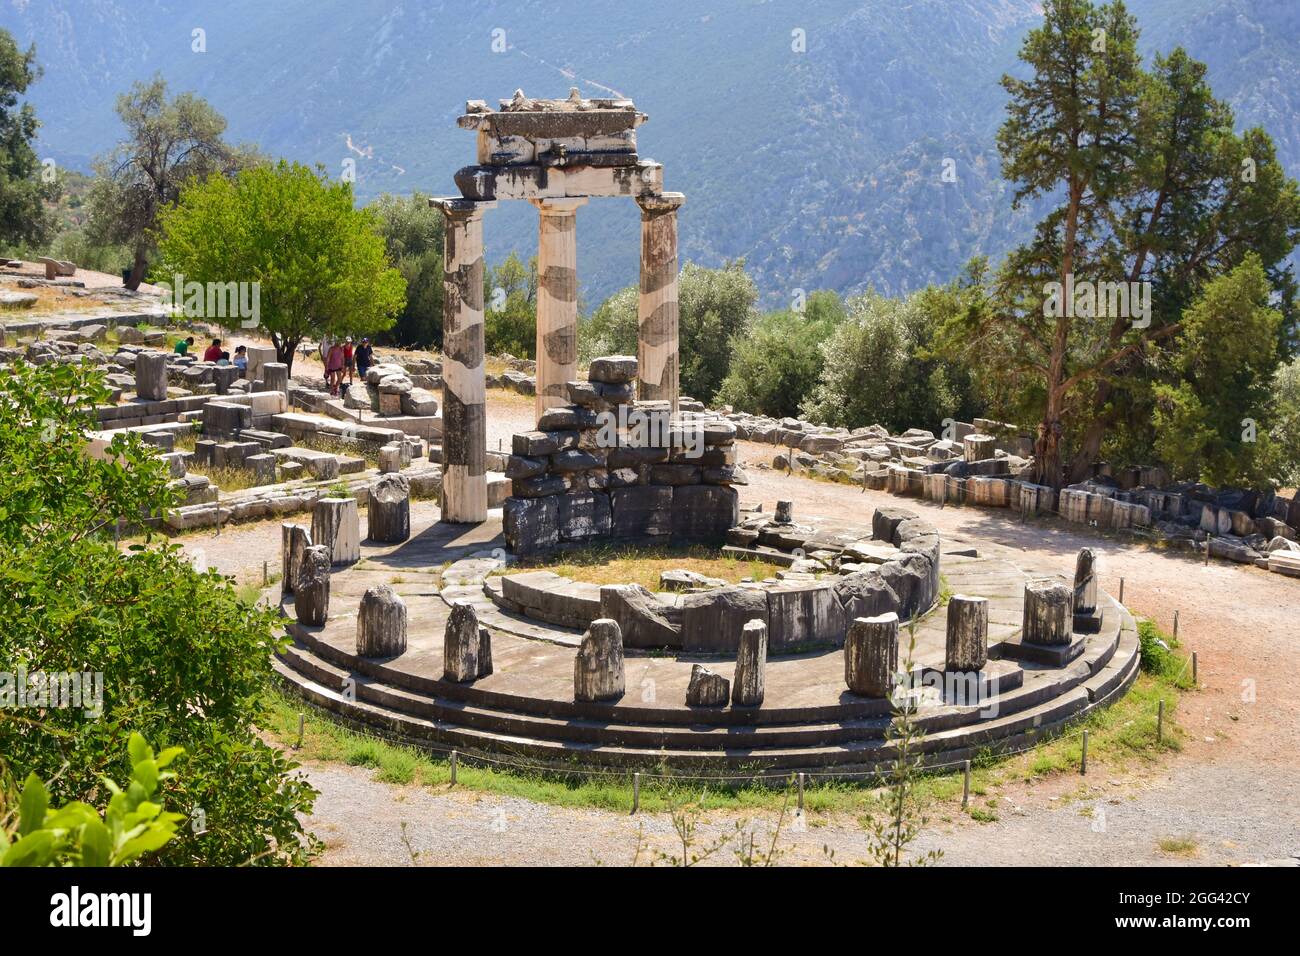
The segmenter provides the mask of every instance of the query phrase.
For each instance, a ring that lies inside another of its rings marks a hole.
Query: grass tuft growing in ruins
[[[761,580],[773,576],[784,567],[767,561],[724,555],[717,549],[702,545],[672,546],[597,545],[570,552],[558,552],[535,558],[527,558],[497,573],[508,573],[524,569],[546,569],[560,575],[595,584],[636,583],[654,592],[660,589],[660,575],[663,571],[683,569],[735,583],[746,577]]]

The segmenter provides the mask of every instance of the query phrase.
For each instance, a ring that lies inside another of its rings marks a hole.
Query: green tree
[[[485,306],[484,331],[486,353],[496,355],[509,354],[517,357],[536,358],[537,259],[533,256],[526,266],[513,251],[500,265],[486,270],[484,277],[485,290],[484,297]]]
[[[176,202],[182,187],[190,179],[204,179],[215,174],[228,175],[259,161],[251,148],[233,148],[223,140],[227,122],[203,99],[191,93],[181,93],[168,100],[165,80],[156,75],[151,81],[134,83],[130,91],[118,97],[116,110],[127,130],[127,138],[95,162],[95,177],[90,196],[89,238],[94,245],[126,244],[132,251],[132,267],[126,287],[136,289],[144,279],[153,253],[161,212]]]
[[[688,262],[681,270],[678,283],[680,387],[681,393],[711,403],[728,373],[733,347],[738,337],[747,334],[756,316],[757,289],[751,277],[745,272],[743,260],[735,260],[718,269],[708,269]],[[579,330],[579,351],[587,359],[600,354],[636,354],[638,315],[638,289],[633,285],[615,293],[595,310]]]
[[[1275,375],[1272,390],[1273,394],[1271,418],[1273,423],[1271,436],[1278,463],[1277,476],[1281,485],[1288,488],[1300,487],[1300,356],[1279,367]]]
[[[1273,456],[1270,394],[1277,363],[1277,337],[1283,316],[1268,304],[1271,288],[1259,258],[1252,254],[1233,270],[1209,282],[1181,321],[1174,359],[1176,383],[1155,386],[1156,450],[1178,478],[1188,478],[1219,486],[1236,485],[1259,487],[1268,483]]]
[[[784,310],[765,314],[755,320],[748,335],[736,338],[728,373],[718,392],[717,401],[731,405],[740,411],[777,417],[796,416],[802,402],[815,386],[821,374],[824,358],[821,345],[845,319],[845,306],[834,291],[820,290],[809,296],[803,311]]]
[[[303,833],[300,815],[310,812],[315,793],[281,752],[263,742],[254,729],[271,676],[271,656],[284,640],[276,612],[239,600],[232,580],[212,570],[200,571],[180,547],[147,540],[119,552],[113,530],[176,504],[164,463],[138,436],[118,436],[103,452],[88,453],[86,435],[94,426],[93,407],[110,395],[101,372],[88,365],[16,363],[0,382],[0,556],[0,654],[6,671],[31,675],[99,674],[99,692],[76,708],[26,699],[25,706],[0,708],[0,757],[12,779],[42,778],[56,801],[97,801],[105,778],[125,779],[135,764],[124,757],[131,732],[186,750],[185,775],[164,787],[166,803],[190,822],[159,852],[161,862],[221,865],[298,863],[308,859],[316,844]]]
[[[381,195],[372,205],[378,217],[380,233],[384,240],[388,258],[406,281],[406,301],[393,326],[378,336],[378,343],[419,348],[442,348],[444,275],[443,250],[444,218],[441,212],[431,207],[427,195],[417,192],[407,196]]]
[[[1126,458],[1152,446],[1156,385],[1167,383],[1183,318],[1208,282],[1232,269],[1255,248],[1285,315],[1280,340],[1292,333],[1294,286],[1284,261],[1300,235],[1300,192],[1276,162],[1272,143],[1261,129],[1235,134],[1231,110],[1211,95],[1203,67],[1178,49],[1143,71],[1135,51],[1137,26],[1120,1],[1098,6],[1087,0],[1048,0],[1043,25],[1027,36],[1020,57],[1034,69],[1030,79],[1003,78],[1011,102],[998,140],[1005,176],[1016,184],[1015,203],[1038,202],[1049,206],[1031,241],[1010,254],[997,274],[990,309],[954,317],[940,340],[968,355],[970,365],[1001,377],[1000,389],[1040,422],[1036,457],[1040,480],[1052,484],[1083,477],[1102,451]],[[1147,307],[1103,308],[1074,299],[1075,309],[1063,308],[1070,289],[1102,290],[1104,284],[1134,292]]]
[[[938,430],[944,418],[965,419],[974,411],[968,375],[960,363],[930,354],[934,334],[947,310],[958,310],[970,292],[955,286],[945,289],[930,289],[899,300],[870,291],[847,301],[848,316],[822,342],[823,366],[820,378],[801,407],[810,419],[844,427],[858,427],[879,423],[896,433],[915,426]]]
[[[55,198],[56,184],[42,181],[40,174],[41,166],[32,144],[40,124],[30,104],[17,105],[20,98],[41,73],[36,63],[34,45],[22,52],[8,31],[0,29],[0,244],[28,243],[39,245],[47,241],[53,229],[53,221],[44,203]]]
[[[214,177],[187,185],[177,204],[161,213],[162,238],[159,245],[164,270],[203,283],[257,282],[260,306],[259,327],[270,335],[280,361],[292,366],[297,345],[308,336],[372,335],[390,328],[405,302],[406,280],[389,264],[375,209],[355,209],[351,184],[329,181],[322,172],[282,161],[274,166],[254,166],[232,178]],[[243,327],[244,318],[211,318],[232,328]]]

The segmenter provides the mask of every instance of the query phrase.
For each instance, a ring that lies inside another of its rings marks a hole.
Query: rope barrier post
[[[635,815],[639,811],[640,783],[641,775],[638,771],[633,773],[633,798],[631,815]]]
[[[963,785],[962,808],[964,810],[968,808],[971,785],[971,761],[968,759],[963,761],[963,774],[964,780]]]
[[[1173,625],[1173,637],[1175,641],[1177,640],[1179,631],[1179,611],[1175,609]]]
[[[1122,605],[1124,601],[1125,578],[1121,577],[1120,581],[1118,601]]]
[[[1194,686],[1199,686],[1198,677],[1198,656],[1196,652],[1192,652],[1192,681]]]
[[[1158,703],[1157,728],[1156,740],[1158,744],[1162,743],[1163,733],[1163,723],[1165,706],[1165,702],[1162,698]]]
[[[293,748],[296,750],[301,749],[303,743],[304,735],[305,715],[301,711],[298,716],[298,733],[297,740]]]
[[[450,779],[450,784],[454,787],[457,783],[458,759],[458,752],[453,749],[450,753],[449,757]]]
[[[1210,548],[1213,537],[1213,535],[1207,535],[1204,565],[1208,567],[1208,565],[1210,554]]]
[[[797,776],[797,806],[799,813],[803,813],[804,807],[805,773],[800,771]]]
[[[1089,735],[1089,731],[1085,729],[1082,734],[1082,744],[1080,770],[1081,775],[1086,775],[1087,769],[1087,759]]]
[[[265,587],[269,585],[269,562],[264,559],[263,566],[262,586]]]

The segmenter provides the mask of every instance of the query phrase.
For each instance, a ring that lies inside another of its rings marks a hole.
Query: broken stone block
[[[503,504],[503,532],[510,550],[521,556],[534,554],[555,547],[559,541],[559,503],[556,495],[536,498],[510,497]]]
[[[620,356],[616,355],[596,358],[592,360],[588,375],[589,381],[594,382],[617,385],[630,383],[635,380],[637,368],[637,361],[635,356]]]
[[[307,527],[292,523],[283,523],[282,528],[282,564],[281,591],[282,595],[293,593],[297,577],[306,548],[311,546],[312,542]]]
[[[452,604],[451,613],[447,621],[444,634],[444,679],[462,683],[476,680],[492,672],[490,637],[486,629],[480,625],[472,605],[464,601],[457,601]]]
[[[636,584],[603,585],[600,589],[600,617],[617,621],[627,647],[681,647],[680,612],[666,604],[650,591]]]
[[[376,543],[396,543],[406,541],[410,536],[410,482],[401,474],[389,474],[380,478],[370,489],[368,501],[368,537]]]
[[[167,371],[168,356],[161,352],[141,352],[136,355],[134,368],[135,374],[137,396],[142,399],[162,401],[167,399],[168,378]]]
[[[721,542],[729,530],[739,523],[739,496],[734,488],[716,485],[687,485],[674,488],[672,492],[671,527],[674,539],[695,542]]]
[[[577,701],[613,700],[622,697],[625,691],[623,641],[618,623],[614,620],[602,618],[592,621],[584,634],[575,660],[574,673],[574,696]]]
[[[681,600],[681,646],[683,650],[710,653],[728,653],[735,650],[737,639],[743,625],[750,620],[768,621],[768,596],[761,590],[752,588],[722,587],[708,592],[686,595]]]
[[[718,707],[725,706],[730,696],[730,682],[722,676],[697,663],[692,668],[686,696],[686,706],[691,707]]]
[[[1072,638],[1074,589],[1065,584],[1047,581],[1030,582],[1025,585],[1022,624],[1022,641],[1045,645],[1060,645],[1069,644]]]
[[[765,687],[765,670],[767,654],[767,626],[763,621],[754,620],[743,624],[738,646],[732,693],[733,704],[739,706],[759,706],[763,703]]]
[[[389,585],[381,584],[367,589],[360,602],[357,618],[356,654],[362,657],[394,657],[404,653],[407,646],[407,609],[405,604]]]
[[[850,692],[862,696],[887,699],[892,694],[898,671],[898,631],[899,619],[896,613],[890,612],[883,615],[853,619],[848,628],[844,645],[845,679]]]
[[[951,672],[973,672],[982,670],[987,662],[988,602],[986,598],[961,595],[952,595],[947,606],[945,670]]]
[[[314,505],[312,519],[312,539],[316,544],[329,547],[334,565],[360,560],[360,541],[358,504],[356,498],[320,498]]]
[[[294,585],[295,603],[295,613],[299,623],[309,626],[324,626],[328,616],[331,560],[329,548],[323,545],[312,545],[305,548]]]
[[[254,482],[257,485],[274,484],[278,478],[276,468],[277,460],[275,456],[270,454],[255,454],[244,457],[243,466],[253,472]]]

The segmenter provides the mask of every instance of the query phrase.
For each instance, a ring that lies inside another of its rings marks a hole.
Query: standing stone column
[[[881,616],[856,618],[849,626],[844,644],[845,674],[846,684],[852,693],[867,697],[886,698],[892,695],[898,664],[898,615],[892,611]]]
[[[295,611],[298,622],[310,626],[323,626],[327,621],[330,593],[330,578],[331,560],[329,548],[323,545],[313,545],[305,549],[295,585]]]
[[[359,510],[357,500],[353,498],[319,498],[313,508],[311,536],[313,542],[328,547],[334,564],[342,564],[360,560]]]
[[[638,400],[670,400],[673,414],[677,414],[679,397],[678,264],[677,211],[686,198],[680,193],[665,193],[661,195],[636,197],[641,213],[640,290],[638,312]]]
[[[410,484],[406,477],[392,472],[380,478],[370,490],[368,502],[368,535],[371,541],[382,543],[396,543],[406,541],[410,536]]]
[[[625,689],[623,643],[621,631],[617,622],[611,619],[601,618],[592,621],[584,634],[575,660],[574,673],[575,701],[593,701],[617,699],[623,696]]]
[[[484,356],[483,247],[482,214],[496,202],[479,202],[463,199],[434,200],[445,215],[444,261],[443,468],[441,519],[448,522],[479,523],[487,519],[485,384]]]
[[[945,670],[951,672],[973,672],[982,670],[987,662],[988,603],[986,598],[961,595],[952,595],[947,606]]]
[[[395,657],[405,652],[407,645],[407,608],[403,601],[389,585],[382,584],[367,589],[360,603],[357,618],[356,653],[364,657]]]
[[[479,624],[476,613],[470,603],[463,601],[455,601],[444,630],[444,679],[459,682],[468,682],[490,674],[493,670],[490,637],[487,628]]]
[[[535,415],[538,422],[547,408],[568,403],[566,383],[576,378],[577,360],[576,209],[588,201],[584,198],[533,200],[539,212],[538,283],[536,314],[536,380]]]
[[[281,591],[282,595],[294,593],[295,585],[305,550],[313,544],[307,527],[292,523],[282,523],[282,564]]]
[[[1024,592],[1024,605],[1022,623],[1022,641],[1045,645],[1065,645],[1071,642],[1073,618],[1072,611],[1074,591],[1069,585],[1049,581],[1027,582]]]
[[[289,369],[287,364],[278,362],[268,362],[261,366],[265,391],[278,391],[288,393]]]
[[[134,372],[137,398],[158,401],[166,400],[168,383],[167,366],[167,354],[160,352],[146,351],[137,354]]]
[[[767,625],[762,621],[755,620],[744,623],[738,646],[732,696],[733,705],[758,706],[763,702],[765,686],[765,669],[767,653],[768,635]]]
[[[1078,551],[1074,581],[1073,613],[1077,615],[1089,615],[1095,613],[1097,606],[1096,560],[1094,552],[1087,547]]]

